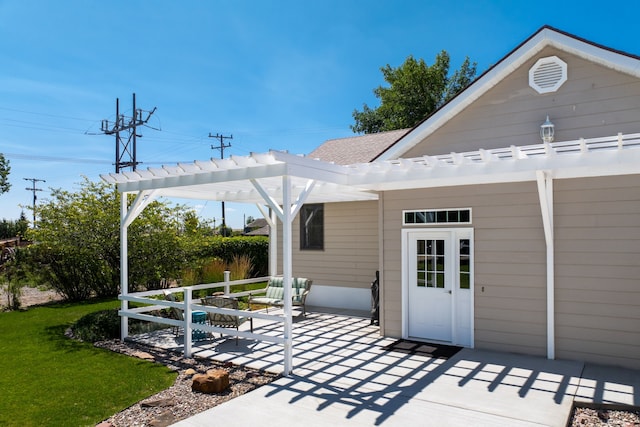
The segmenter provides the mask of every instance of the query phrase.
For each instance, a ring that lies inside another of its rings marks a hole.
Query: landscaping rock
[[[151,361],[155,360],[155,357],[147,352],[142,351],[138,351],[133,354],[134,358],[135,357],[146,360],[151,360]]]
[[[223,369],[208,370],[206,374],[197,374],[193,376],[192,390],[195,391],[210,394],[219,393],[225,390],[229,387],[229,375],[227,371]]]
[[[187,376],[192,376],[196,374],[198,372],[195,369],[191,368],[190,368],[186,370],[184,374]]]
[[[153,427],[167,427],[175,423],[177,419],[171,411],[167,410],[158,415],[158,416],[149,422],[149,425]]]
[[[167,398],[169,399],[160,399],[143,402],[141,402],[141,407],[145,408],[146,407],[170,407],[175,405],[175,400],[171,398]]]

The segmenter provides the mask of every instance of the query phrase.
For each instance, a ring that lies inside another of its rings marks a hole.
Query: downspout
[[[555,279],[554,268],[555,264],[554,243],[553,186],[553,180],[549,172],[541,171],[536,171],[537,184],[542,216],[546,247],[546,258],[547,274],[546,281],[547,299],[546,303],[547,311],[547,359],[555,359]]]

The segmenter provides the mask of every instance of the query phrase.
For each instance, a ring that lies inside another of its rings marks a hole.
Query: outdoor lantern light
[[[549,116],[547,114],[546,121],[541,125],[540,130],[540,136],[544,143],[549,143],[553,142],[554,138],[554,124],[549,120]]]

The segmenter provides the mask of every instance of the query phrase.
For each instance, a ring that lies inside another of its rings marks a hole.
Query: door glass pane
[[[436,286],[438,288],[444,288],[445,286],[445,273],[443,272],[441,273],[437,273],[436,276],[436,281],[437,279]]]
[[[417,281],[416,285],[420,287],[441,288],[445,287],[445,240],[417,240],[417,244],[416,273]]]
[[[417,272],[417,286],[420,287],[425,287],[426,285],[426,273],[424,272],[419,272],[421,271]]]
[[[460,239],[459,242],[459,285],[460,289],[470,289],[470,261],[471,263],[470,254],[470,239]]]

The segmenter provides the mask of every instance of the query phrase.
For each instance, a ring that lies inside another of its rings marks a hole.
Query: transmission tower
[[[142,136],[137,133],[136,128],[147,123],[152,115],[156,110],[156,106],[152,110],[147,112],[147,117],[143,119],[144,110],[136,108],[136,96],[133,92],[133,100],[132,117],[126,117],[120,114],[119,105],[119,98],[116,99],[116,117],[115,122],[111,123],[107,120],[102,120],[101,131],[107,135],[115,135],[116,144],[115,165],[115,172],[119,173],[122,168],[130,168],[134,172],[138,164],[137,155],[136,142],[137,138]],[[126,138],[121,138],[121,132],[126,133]]]
[[[24,180],[33,182],[31,187],[27,187],[26,190],[34,192],[33,193],[33,225],[35,229],[36,221],[36,210],[37,192],[39,191],[43,191],[42,189],[38,188],[36,188],[36,182],[46,182],[46,180],[33,178],[23,178]]]
[[[224,149],[231,147],[231,142],[225,145],[224,140],[227,139],[233,139],[233,135],[225,136],[221,134],[216,133],[216,135],[209,134],[209,138],[214,138],[219,140],[219,145],[211,145],[211,149],[216,149],[220,150],[220,158],[224,160]],[[226,233],[226,226],[225,207],[225,203],[223,200],[221,204],[222,208],[222,227],[223,233]]]

